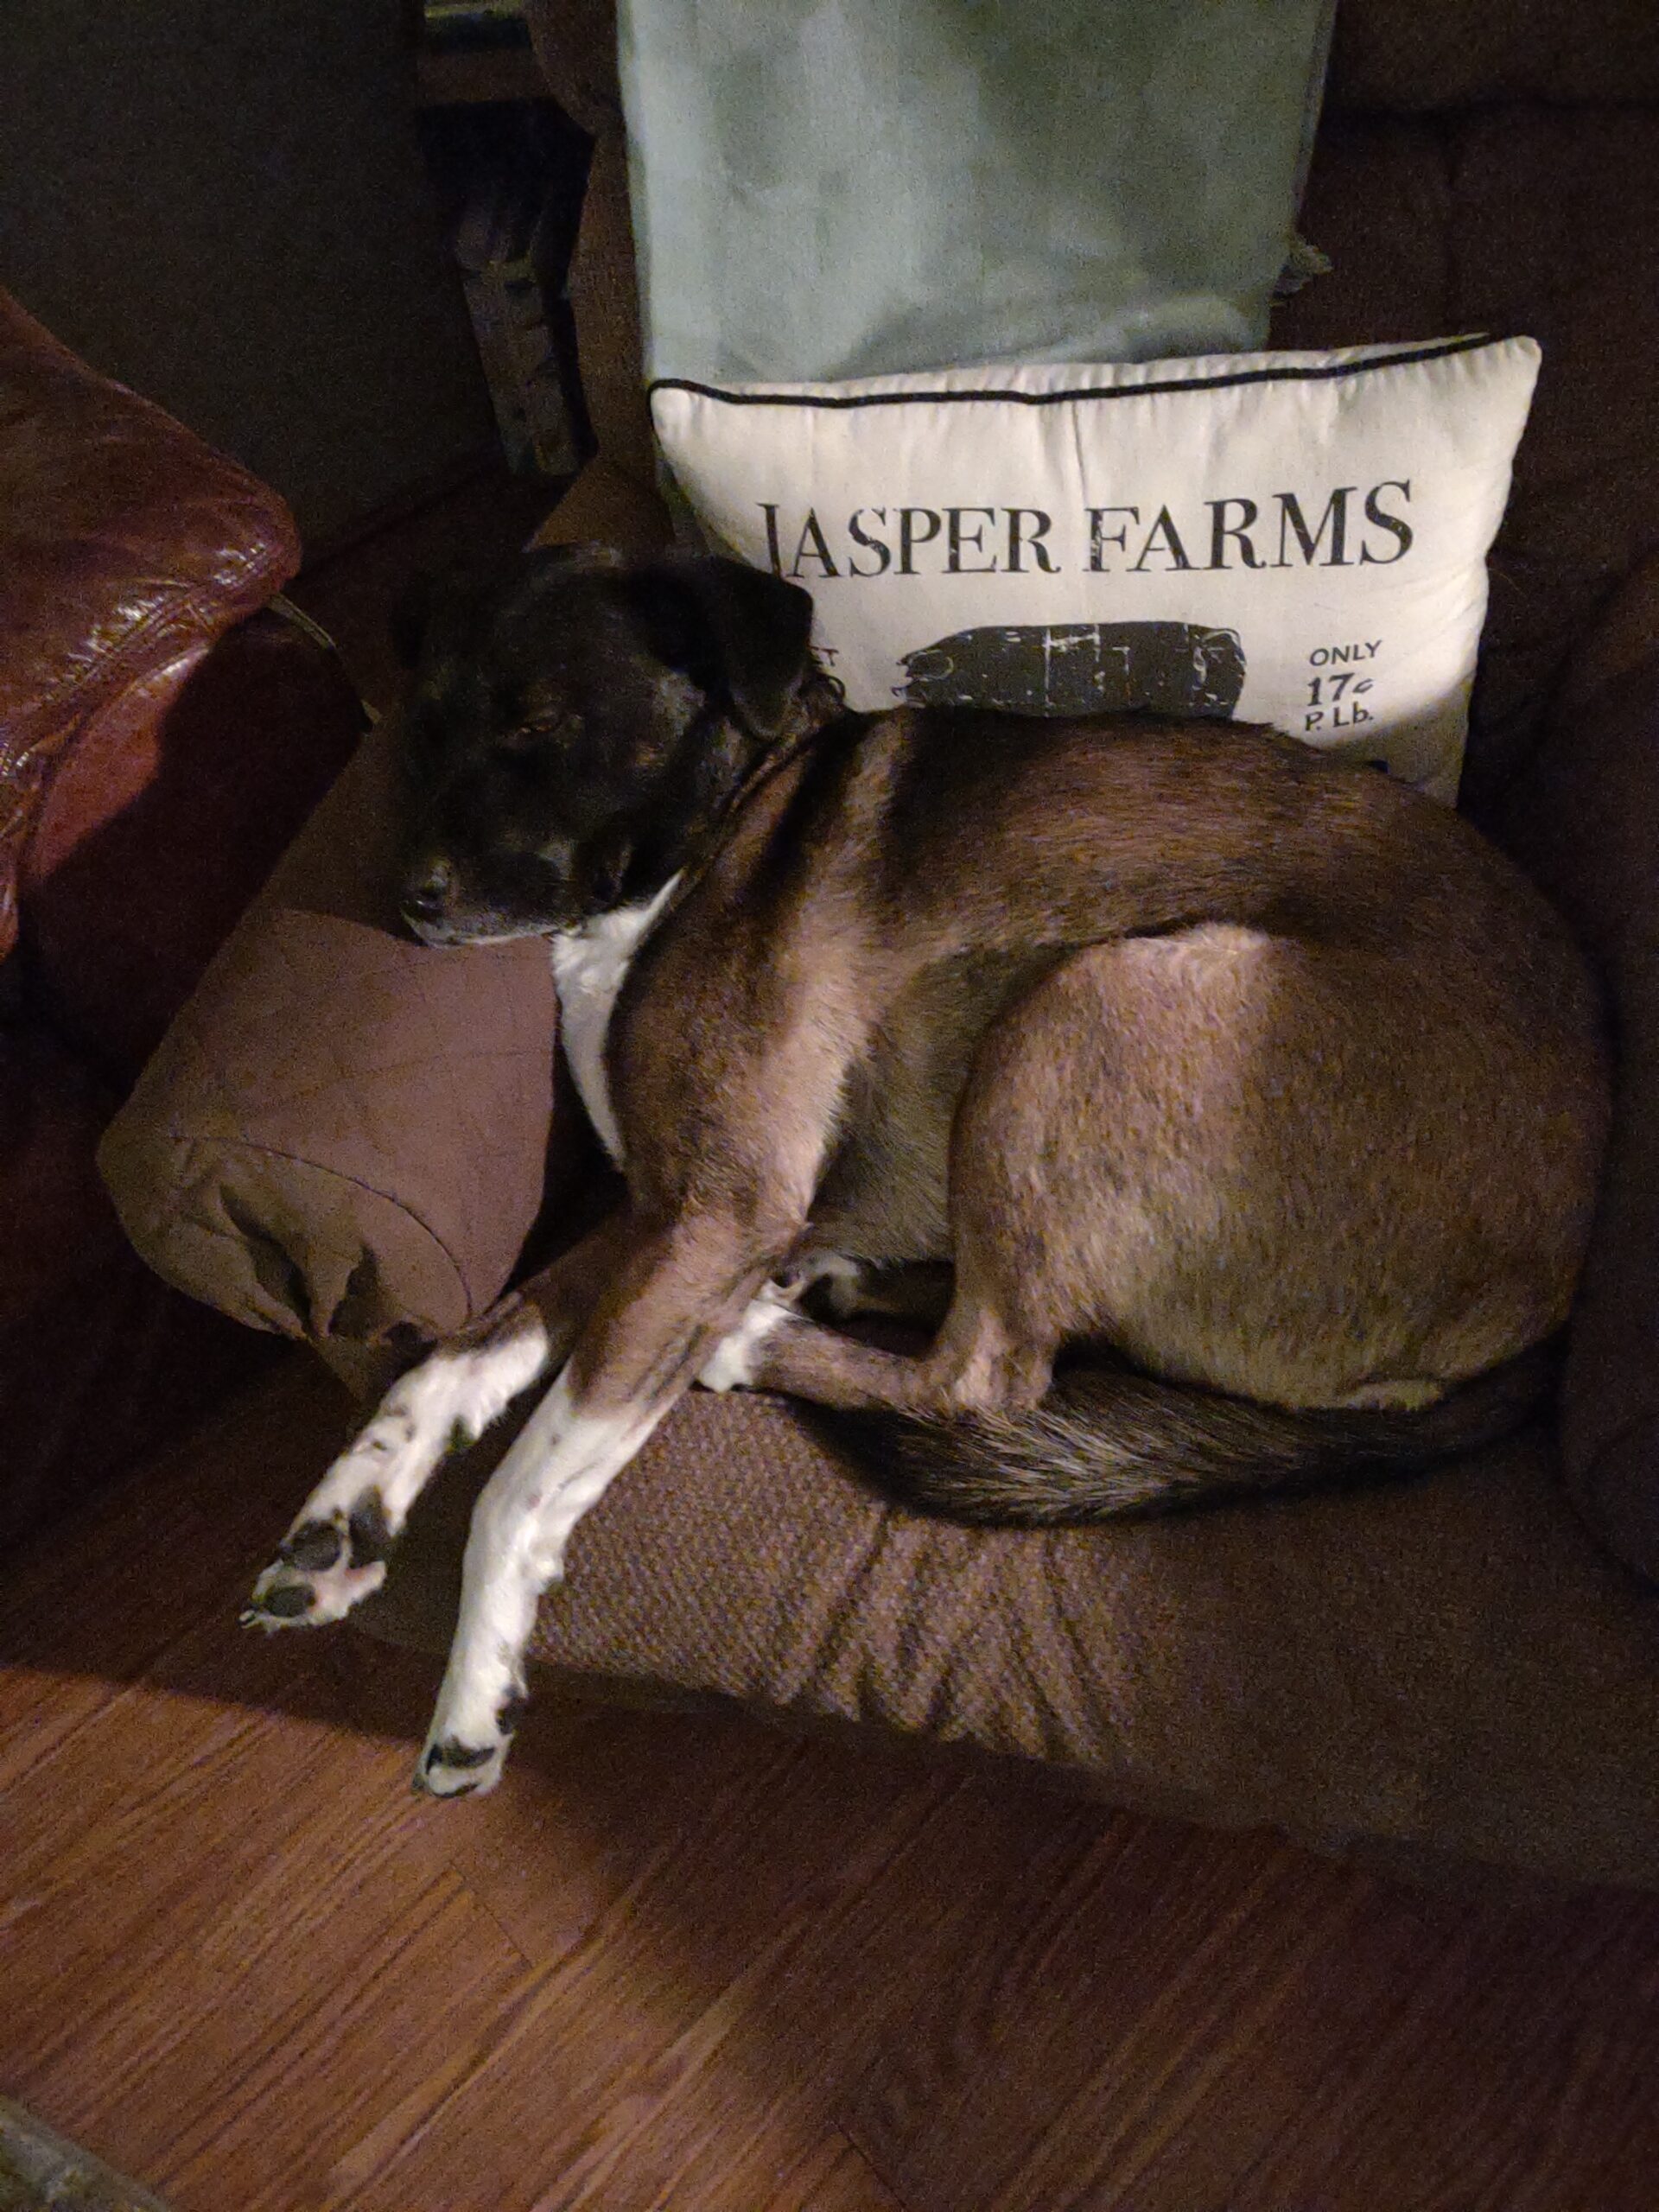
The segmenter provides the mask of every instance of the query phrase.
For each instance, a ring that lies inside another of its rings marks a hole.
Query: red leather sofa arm
[[[10,298],[0,292],[0,958],[18,936],[18,882],[50,782],[72,740],[98,717],[120,714],[124,700],[148,691],[142,712],[152,719],[216,639],[269,601],[299,564],[299,542],[291,519],[279,497],[154,406],[83,365]]]
[[[150,404],[88,368],[0,291],[0,961],[22,938],[35,1012],[123,1083],[134,1075],[289,840],[348,759],[364,724],[355,690],[328,645],[270,606],[301,557],[294,524],[279,496]]]

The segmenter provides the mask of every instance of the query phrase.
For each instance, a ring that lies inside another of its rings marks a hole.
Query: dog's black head
[[[588,549],[550,548],[524,555],[506,577],[490,586],[438,591],[402,618],[398,644],[417,667],[406,725],[410,821],[403,910],[410,926],[429,943],[451,944],[556,931],[654,894],[677,872],[772,744],[792,726],[810,662],[810,595],[775,577],[715,556],[671,556],[639,563]]]

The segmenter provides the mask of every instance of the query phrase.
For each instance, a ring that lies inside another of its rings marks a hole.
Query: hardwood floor
[[[796,1738],[749,1721],[542,1707],[495,1797],[445,1808],[409,1796],[406,1772],[436,1670],[354,1633],[255,1639],[233,1625],[245,1585],[336,1437],[343,1409],[332,1385],[297,1359],[0,1583],[0,2087],[193,2212],[1647,2212],[1659,2173],[1659,1900],[1606,1895],[1469,1903],[1403,1891],[1268,1838],[1166,1827],[887,1749]]]

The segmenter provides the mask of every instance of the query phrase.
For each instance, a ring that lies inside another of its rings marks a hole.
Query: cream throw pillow
[[[1377,762],[1447,804],[1455,801],[1486,591],[1485,556],[1503,515],[1540,359],[1533,340],[1461,338],[1431,344],[1116,365],[955,370],[829,384],[710,386],[669,378],[652,386],[652,418],[668,464],[709,540],[813,591],[818,650],[856,709],[952,700],[1046,715],[1147,709],[1268,721],[1322,748]]]

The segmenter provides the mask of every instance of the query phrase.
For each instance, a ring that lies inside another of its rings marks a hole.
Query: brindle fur
[[[1511,1425],[1536,1377],[1460,1390],[1546,1340],[1566,1319],[1588,1231],[1607,1106],[1592,988],[1567,932],[1522,875],[1459,818],[1368,769],[1338,765],[1271,732],[1212,721],[1038,721],[948,709],[845,714],[810,659],[805,594],[728,563],[685,558],[632,566],[582,553],[540,556],[431,639],[411,718],[419,815],[410,877],[410,919],[434,943],[552,931],[654,892],[682,869],[682,890],[630,969],[606,1048],[628,1186],[625,1210],[525,1290],[584,1411],[657,1410],[690,1384],[768,1279],[824,1253],[954,1269],[949,1310],[928,1351],[903,1357],[800,1318],[765,1339],[751,1381],[860,1417],[853,1433],[925,1503],[977,1519],[1068,1519],[1437,1457]],[[469,1340],[520,1326],[514,1300]]]

